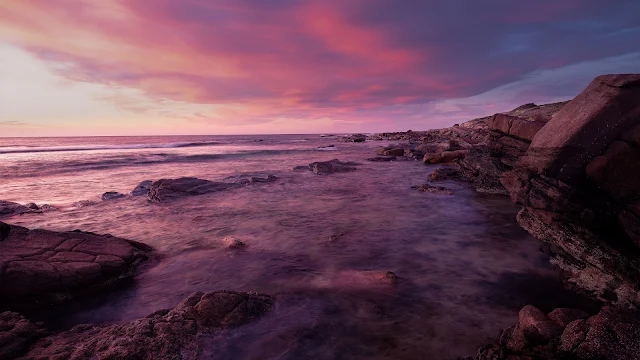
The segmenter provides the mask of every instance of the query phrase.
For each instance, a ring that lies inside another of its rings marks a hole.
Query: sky
[[[491,0],[126,0],[0,0],[0,136],[149,135],[384,132],[438,128],[511,109],[525,103],[545,103],[572,99],[600,73],[640,73],[640,0],[539,0],[535,1]]]

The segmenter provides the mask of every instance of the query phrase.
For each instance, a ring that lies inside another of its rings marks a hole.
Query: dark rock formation
[[[4,216],[8,216],[19,215],[27,213],[34,213],[41,212],[39,208],[34,209],[33,207],[27,206],[12,202],[0,200],[0,217]]]
[[[512,170],[503,174],[500,179],[514,201],[524,207],[518,215],[518,222],[535,237],[546,243],[554,264],[563,270],[569,284],[582,290],[602,301],[633,307],[640,306],[640,249],[637,236],[640,225],[636,203],[640,198],[640,188],[638,178],[640,171],[640,152],[633,139],[640,122],[640,75],[608,75],[598,77],[580,94],[559,111],[535,136],[525,155],[520,158]]]
[[[80,200],[82,201],[78,201],[72,204],[73,207],[77,207],[80,208],[95,205],[97,204],[97,202],[90,200]]]
[[[126,322],[92,325],[79,325],[67,331],[41,338],[25,350],[23,345],[20,359],[28,360],[43,359],[72,359],[79,360],[102,359],[139,359],[143,360],[162,359],[197,359],[201,354],[202,344],[197,336],[205,333],[210,334],[214,329],[236,327],[251,321],[267,312],[272,307],[273,299],[264,295],[225,291],[214,291],[206,293],[193,293],[172,310],[160,310],[144,318]]]
[[[106,192],[102,195],[101,199],[104,201],[113,200],[125,197],[127,196],[118,192]]]
[[[42,327],[31,322],[26,319],[21,315],[17,313],[8,311],[0,313],[0,360],[13,360],[26,353],[29,347],[38,339],[48,334]]]
[[[30,230],[23,227],[10,225],[0,222],[0,302],[13,303],[19,302],[23,299],[32,299],[44,300],[45,296],[74,293],[88,287],[123,278],[131,274],[137,265],[147,260],[152,248],[139,243],[107,235],[103,236],[85,232],[56,232],[44,230]]]
[[[563,359],[588,360],[623,359],[636,360],[640,359],[640,313],[632,311],[616,309],[611,307],[604,307],[595,315],[590,317],[581,311],[572,309],[557,309],[545,315],[542,311],[530,305],[525,307],[520,311],[518,324],[503,331],[496,343],[482,347],[475,358],[465,358],[469,360],[523,360],[527,359],[550,360]]]
[[[243,184],[235,183],[216,182],[190,177],[185,177],[174,179],[162,179],[154,182],[149,190],[148,195],[149,200],[156,202],[164,202],[182,198],[188,196],[192,196],[227,190],[232,188],[236,188]]]
[[[150,180],[146,180],[144,181],[143,181],[130,192],[131,197],[132,196],[144,196],[148,195],[148,193],[154,181]]]
[[[452,195],[456,192],[445,187],[439,186],[433,186],[429,184],[425,184],[417,186],[413,186],[410,188],[418,190],[422,192],[426,192],[444,195]]]
[[[337,159],[333,159],[333,160],[321,162],[314,162],[308,165],[308,168],[316,174],[319,175],[323,175],[342,172],[347,172],[356,170],[355,166],[360,164],[349,162],[342,162]]]

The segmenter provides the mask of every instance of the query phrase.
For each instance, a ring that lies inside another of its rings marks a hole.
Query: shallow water
[[[277,296],[276,308],[260,320],[234,330],[220,331],[206,341],[204,358],[229,359],[447,359],[474,354],[478,347],[495,339],[500,330],[515,323],[518,309],[530,303],[547,310],[562,306],[585,307],[583,300],[562,288],[536,241],[515,223],[516,208],[507,197],[477,194],[461,182],[441,182],[457,192],[451,196],[418,192],[409,187],[427,182],[427,173],[436,168],[416,161],[381,163],[365,161],[382,142],[344,143],[315,135],[249,137],[102,138],[26,140],[0,139],[0,199],[21,202],[50,203],[61,210],[4,219],[8,223],[63,231],[76,229],[111,234],[150,244],[156,249],[159,257],[141,271],[134,280],[105,295],[77,300],[32,314],[54,328],[64,328],[80,323],[134,319],[175,305],[192,292],[220,289],[264,292]],[[130,192],[141,180],[192,176],[213,180],[250,173],[277,175],[277,181],[160,204],[149,203],[142,197],[99,202],[99,196],[106,191]],[[290,170],[295,166],[334,158],[361,163],[357,171],[324,176]],[[373,279],[367,271],[393,271],[400,279],[396,285]],[[246,249],[227,249],[223,239],[230,235],[248,244]],[[96,205],[79,208],[70,206],[74,202],[87,199],[98,201]],[[337,146],[330,151],[317,148],[330,144]],[[28,152],[35,146],[48,147],[42,151]]]

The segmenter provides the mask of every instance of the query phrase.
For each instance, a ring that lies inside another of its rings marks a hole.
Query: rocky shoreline
[[[430,196],[451,196],[454,191],[432,183],[445,180],[464,180],[478,192],[506,195],[522,208],[517,218],[519,224],[540,241],[551,262],[560,270],[567,287],[589,296],[604,305],[598,313],[590,314],[570,309],[557,309],[546,314],[533,306],[526,306],[520,311],[517,324],[503,331],[494,343],[481,348],[473,359],[640,359],[640,165],[640,75],[605,75],[597,78],[573,101],[543,105],[526,104],[509,112],[472,120],[446,129],[377,134],[372,136],[354,134],[342,140],[356,143],[381,140],[400,142],[376,148],[376,156],[367,160],[376,162],[420,160],[427,164],[446,164],[428,175],[428,183],[416,184],[413,188]],[[133,276],[143,264],[153,258],[155,252],[149,246],[127,239],[78,231],[60,232],[25,228],[0,222],[0,312],[0,359],[58,359],[127,358],[154,359],[197,358],[199,335],[215,333],[215,329],[239,326],[268,312],[275,302],[271,296],[218,290],[191,295],[173,309],[159,310],[143,319],[103,325],[81,325],[67,331],[53,333],[15,312],[30,303],[59,301]],[[277,181],[274,175],[247,174],[218,182],[188,177],[141,182],[129,195],[111,192],[102,195],[102,201],[113,201],[128,196],[146,196],[151,203],[164,203],[181,198]],[[361,164],[332,159],[294,168],[320,175],[356,171]],[[51,207],[0,201],[0,217],[55,210]],[[229,240],[229,247],[244,247],[243,242]]]

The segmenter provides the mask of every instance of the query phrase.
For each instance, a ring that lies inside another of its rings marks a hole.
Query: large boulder
[[[138,359],[142,360],[199,359],[202,354],[202,341],[198,336],[205,333],[209,336],[215,336],[215,329],[236,327],[249,322],[266,313],[272,307],[273,299],[265,295],[226,291],[213,291],[206,293],[196,293],[192,294],[171,310],[160,310],[144,318],[126,322],[91,325],[79,325],[70,330],[42,338],[29,347],[27,351],[23,351],[20,358],[24,360],[47,359],[72,359],[79,360],[102,359]]]
[[[638,236],[640,221],[634,205],[640,198],[640,154],[634,142],[640,125],[640,74],[599,76],[580,94],[565,106],[537,133],[526,152],[517,162],[511,171],[504,172],[500,179],[514,202],[524,207],[518,215],[518,222],[535,237],[546,243],[552,262],[562,270],[568,283],[604,302],[634,307],[640,306],[640,240]]]
[[[56,232],[38,229],[33,230],[0,222],[0,302],[19,304],[24,299],[29,300],[33,299],[40,300],[53,295],[80,292],[86,288],[128,277],[138,265],[149,258],[151,248],[143,244],[117,237],[76,231],[68,232]]]
[[[496,343],[482,347],[476,356],[467,358],[471,360],[495,360],[536,359],[540,360],[573,359],[588,360],[623,359],[636,360],[640,359],[640,313],[611,307],[603,307],[594,317],[578,310],[561,308],[553,311],[546,315],[538,309],[529,305],[520,311],[518,324],[503,331]]]

